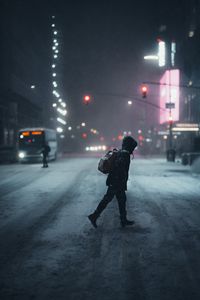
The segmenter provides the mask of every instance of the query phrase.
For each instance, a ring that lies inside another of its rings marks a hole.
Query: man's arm
[[[128,181],[129,174],[130,160],[130,156],[131,155],[127,154],[125,160],[125,167],[126,177],[126,181]]]

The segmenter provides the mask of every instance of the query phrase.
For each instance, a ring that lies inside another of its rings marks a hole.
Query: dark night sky
[[[101,130],[115,131],[132,129],[138,127],[142,113],[142,108],[140,103],[134,102],[132,107],[127,108],[127,99],[120,97],[101,96],[97,93],[111,93],[135,96],[139,97],[139,86],[142,81],[149,80],[153,80],[158,81],[160,71],[156,65],[144,62],[143,57],[145,54],[156,52],[156,39],[159,35],[158,29],[160,25],[168,23],[174,29],[170,38],[175,37],[179,34],[177,23],[183,17],[183,1],[170,1],[164,2],[155,0],[153,1],[81,1],[67,2],[57,1],[52,7],[58,21],[63,37],[63,82],[65,93],[69,95],[69,105],[74,116],[81,116],[87,122],[89,119],[91,126],[95,126]],[[94,101],[90,106],[84,107],[81,103],[81,95],[85,92],[90,92],[95,95]],[[149,123],[154,123],[153,118],[155,118],[155,108],[148,107]],[[149,101],[156,102],[155,94],[157,94],[153,86]]]
[[[49,36],[50,25],[51,21],[50,16],[55,14],[61,41],[61,54],[59,70],[62,83],[62,94],[67,103],[70,122],[87,121],[91,127],[95,127],[103,133],[108,130],[108,135],[116,135],[120,130],[129,130],[139,127],[143,108],[140,103],[134,101],[132,107],[127,108],[127,100],[123,97],[100,96],[99,93],[108,93],[128,95],[139,97],[139,86],[142,81],[154,80],[158,81],[160,73],[156,64],[144,62],[143,55],[156,52],[156,39],[159,35],[159,26],[167,23],[167,34],[171,39],[180,35],[181,28],[185,21],[184,16],[188,1],[169,0],[164,2],[156,0],[150,1],[64,1],[27,1],[19,0],[22,10],[32,12],[36,22],[35,30],[40,29],[43,35]],[[94,94],[94,101],[86,107],[82,103],[82,96],[86,91]],[[156,113],[154,108],[148,107],[148,113],[149,123],[153,124]],[[153,102],[157,101],[155,88],[152,88],[148,100]]]

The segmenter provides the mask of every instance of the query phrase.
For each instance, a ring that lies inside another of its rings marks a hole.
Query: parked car
[[[8,162],[13,163],[17,161],[17,151],[16,147],[12,146],[0,146],[0,163]]]

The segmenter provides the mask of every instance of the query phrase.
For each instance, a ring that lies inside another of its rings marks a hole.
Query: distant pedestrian
[[[137,142],[130,136],[125,136],[122,142],[122,149],[119,150],[114,161],[112,169],[107,177],[106,184],[108,187],[107,191],[103,198],[98,205],[95,211],[91,214],[88,217],[90,221],[95,228],[97,227],[96,221],[102,212],[111,200],[116,196],[118,203],[119,210],[121,223],[121,226],[124,227],[128,225],[133,225],[135,221],[130,221],[127,219],[126,202],[126,195],[125,191],[127,190],[127,184],[130,162],[130,156],[133,152],[137,145]]]
[[[43,161],[42,159],[43,165],[42,167],[44,168],[48,167],[48,165],[47,161],[49,153],[51,150],[50,146],[48,144],[44,144],[41,152],[43,156]]]

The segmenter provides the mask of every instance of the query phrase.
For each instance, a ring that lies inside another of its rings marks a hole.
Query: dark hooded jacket
[[[119,150],[116,156],[115,160],[113,164],[113,167],[107,178],[106,183],[107,186],[111,186],[116,190],[127,190],[127,185],[128,177],[130,162],[130,156],[137,145],[137,143],[132,137],[128,136],[123,139],[122,145],[122,149]]]
[[[50,145],[45,144],[44,145],[41,152],[43,156],[48,156],[48,155],[51,150],[49,146]]]

